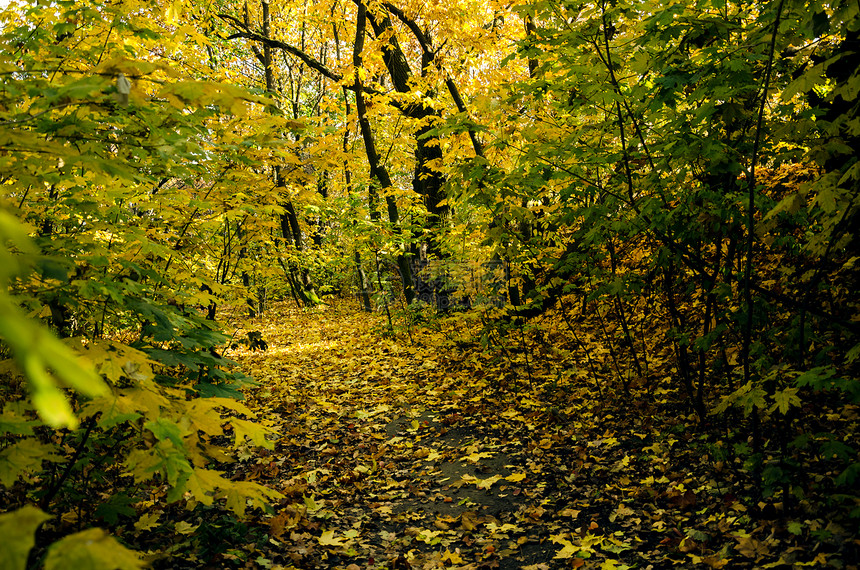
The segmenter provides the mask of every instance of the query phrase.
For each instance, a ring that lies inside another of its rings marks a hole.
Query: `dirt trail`
[[[542,493],[522,484],[528,477],[525,443],[509,435],[489,418],[471,417],[465,412],[478,410],[472,388],[442,368],[446,357],[419,339],[383,339],[378,333],[382,322],[375,316],[333,310],[300,312],[281,307],[279,316],[254,323],[268,343],[268,351],[230,353],[263,384],[248,399],[264,424],[272,428],[277,438],[275,450],[244,465],[245,475],[287,494],[269,525],[283,549],[273,563],[300,568],[412,568],[525,568],[549,568],[557,545],[547,542],[547,530],[540,527]]]

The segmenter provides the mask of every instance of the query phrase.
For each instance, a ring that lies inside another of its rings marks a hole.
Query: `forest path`
[[[425,330],[384,336],[384,317],[336,307],[302,311],[282,305],[246,325],[248,330],[259,330],[268,343],[267,351],[238,350],[227,354],[262,383],[248,394],[249,403],[276,438],[274,451],[240,450],[240,467],[234,477],[263,483],[284,494],[272,517],[263,517],[271,540],[255,547],[272,568],[415,569],[449,568],[480,569],[623,568],[632,563],[644,567],[676,550],[682,538],[662,531],[674,523],[662,508],[641,512],[657,492],[637,487],[633,479],[667,480],[668,465],[641,453],[642,446],[655,445],[635,410],[624,420],[625,434],[609,432],[601,421],[614,416],[591,409],[590,386],[564,387],[566,406],[558,410],[537,399],[540,388],[526,390],[526,369],[475,348],[466,354],[440,334]],[[696,496],[672,499],[684,521]],[[494,386],[517,379],[520,390],[498,391]],[[534,378],[551,375],[532,364],[530,370]],[[688,475],[669,472],[679,482]]]

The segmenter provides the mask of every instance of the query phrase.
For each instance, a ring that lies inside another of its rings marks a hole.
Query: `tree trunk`
[[[361,78],[358,71],[362,65],[361,51],[363,50],[364,38],[366,32],[367,12],[365,5],[361,3],[358,7],[358,12],[356,26],[356,37],[354,45],[353,62],[355,67],[356,97],[356,106],[360,131],[362,136],[369,164],[371,177],[378,181],[382,189],[391,188],[393,185],[387,169],[380,159],[375,143],[369,120],[366,113],[367,109]],[[413,303],[414,295],[412,269],[406,255],[402,252],[397,255],[396,262],[401,275],[404,294],[407,304]],[[396,203],[391,195],[386,195],[389,218],[392,226],[396,227],[400,221]],[[378,217],[378,213],[371,209],[371,218]]]

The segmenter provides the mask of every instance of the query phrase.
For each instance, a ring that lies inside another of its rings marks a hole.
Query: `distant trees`
[[[368,5],[364,2],[309,6],[301,3],[285,4],[279,8],[293,19],[290,26],[280,26],[271,19],[269,3],[260,4],[261,22],[245,17],[223,12],[220,16],[231,28],[230,37],[250,40],[253,49],[276,50],[302,70],[317,74],[317,89],[324,92],[337,85],[343,88],[342,101],[334,101],[328,95],[328,107],[341,105],[347,113],[333,123],[343,129],[345,142],[349,140],[350,124],[355,123],[364,149],[367,172],[367,212],[371,222],[379,222],[380,199],[384,201],[387,214],[386,226],[392,234],[396,263],[403,279],[403,291],[407,304],[414,300],[412,269],[415,262],[431,257],[447,257],[450,253],[444,245],[449,216],[446,186],[448,177],[443,158],[443,141],[438,134],[445,117],[456,113],[464,122],[474,156],[483,158],[483,148],[475,127],[469,123],[469,111],[455,79],[442,59],[448,37],[441,37],[441,47],[436,47],[430,30],[441,23],[415,9],[405,9],[390,3]],[[473,27],[495,25],[494,14],[481,9],[477,14],[459,14]],[[359,165],[345,166],[343,178],[350,192],[355,183],[354,174]],[[317,20],[322,12],[338,17],[329,26],[320,26]],[[391,133],[379,120],[396,120],[397,130]],[[385,248],[378,242],[376,249]],[[353,116],[351,100],[355,102]]]

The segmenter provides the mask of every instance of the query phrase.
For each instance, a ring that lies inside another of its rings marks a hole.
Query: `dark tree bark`
[[[438,225],[448,216],[448,206],[439,204],[445,199],[443,187],[445,181],[441,173],[427,166],[433,161],[442,159],[443,155],[437,141],[426,136],[433,128],[428,118],[441,117],[437,109],[421,104],[411,104],[404,107],[404,114],[413,119],[420,120],[425,124],[414,133],[416,147],[415,154],[415,172],[412,183],[414,191],[423,197],[427,211],[433,216],[431,224]],[[367,10],[367,19],[370,23],[376,37],[389,36],[388,44],[383,50],[383,59],[397,93],[408,93],[412,91],[410,84],[413,73],[394,33],[391,19],[387,12],[375,15]],[[438,245],[432,239],[428,249],[437,255],[442,254]],[[365,9],[364,0],[357,0],[359,10]],[[422,73],[426,69],[428,60],[425,55]]]
[[[356,105],[359,126],[370,168],[371,177],[376,179],[383,189],[392,187],[393,185],[387,169],[380,159],[367,115],[367,108],[360,76],[358,72],[362,65],[361,53],[363,49],[366,31],[367,13],[365,5],[359,3],[356,25],[356,35],[354,44],[353,61],[356,70],[355,74],[356,90]],[[406,303],[411,303],[414,299],[414,292],[411,265],[405,255],[402,253],[397,256],[397,263],[401,276]],[[386,200],[390,222],[395,228],[399,221],[399,215],[396,203],[391,195],[386,195]],[[378,216],[371,202],[371,217]]]

